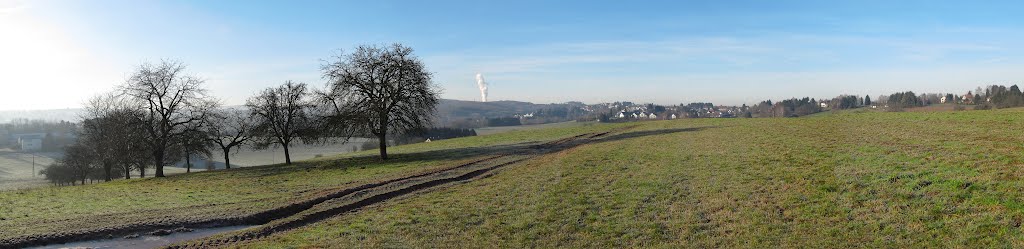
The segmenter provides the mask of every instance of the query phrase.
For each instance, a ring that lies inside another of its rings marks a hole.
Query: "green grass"
[[[710,119],[646,122],[632,131],[711,126],[715,128],[589,144],[510,167],[489,178],[388,202],[238,247],[473,247],[749,247],[1023,247],[1021,228],[1024,216],[1024,109],[934,113],[837,113],[826,116],[791,119]]]
[[[271,166],[73,187],[0,192],[0,237],[59,229],[37,221],[127,212],[172,214],[182,216],[244,211],[277,204],[315,190],[367,182],[453,164],[496,152],[515,144],[548,140],[640,124],[605,140],[543,156],[504,168],[491,177],[404,197],[239,246],[245,248],[402,247],[729,247],[763,248],[768,247],[1024,247],[1024,180],[1024,109],[929,113],[841,112],[801,118],[745,119],[690,119],[619,124],[580,124],[568,127],[522,131],[393,147],[397,159],[384,164],[367,157],[374,151],[301,163],[295,166]]]
[[[505,146],[519,143],[552,140],[607,127],[581,124],[575,126],[540,131],[503,133],[490,136],[454,139],[390,148],[394,160],[382,162],[375,158],[376,151],[367,151],[336,157],[327,157],[304,161],[289,166],[275,165],[177,175],[164,178],[137,179],[70,187],[47,187],[24,190],[0,191],[0,238],[12,237],[40,233],[58,232],[69,227],[98,227],[148,219],[201,217],[254,212],[312,196],[322,190],[357,185],[453,165],[479,158]]]
[[[36,153],[34,154],[10,151],[5,149],[0,149],[0,190],[19,189],[45,185],[45,181],[41,175],[33,174],[33,168],[38,171],[44,169],[54,162],[55,153]],[[33,159],[35,162],[35,167],[33,167]]]

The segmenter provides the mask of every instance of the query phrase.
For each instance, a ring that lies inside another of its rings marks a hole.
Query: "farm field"
[[[161,179],[141,179],[63,188],[50,187],[0,192],[0,244],[57,233],[111,229],[128,224],[153,224],[252,214],[346,188],[505,157],[510,158],[480,177],[467,178],[401,195],[344,212],[323,212],[344,205],[344,197],[328,200],[266,226],[236,233],[259,235],[252,237],[225,235],[217,238],[245,238],[215,245],[243,248],[404,247],[436,246],[569,247],[1024,247],[1021,225],[1024,221],[1024,108],[989,111],[939,112],[852,112],[801,118],[729,119],[691,119],[611,124],[580,123],[563,127],[517,131],[393,147],[395,159],[380,163],[371,151],[312,159],[289,166],[275,165],[177,175]],[[572,145],[532,154],[507,153],[566,141]],[[321,216],[312,222],[288,223]],[[204,245],[202,240],[181,245]]]
[[[42,176],[37,173],[34,175],[32,171],[34,160],[36,165],[35,169],[38,171],[53,163],[54,159],[59,157],[61,153],[37,153],[33,154],[9,151],[0,151],[0,190],[9,189],[14,189],[45,185],[46,183]]]

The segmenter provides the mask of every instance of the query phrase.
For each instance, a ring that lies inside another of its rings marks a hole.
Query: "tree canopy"
[[[325,90],[319,94],[320,103],[327,114],[324,116],[323,131],[346,137],[374,135],[378,138],[381,159],[387,159],[387,135],[392,134],[401,134],[422,129],[429,126],[433,114],[439,101],[439,91],[432,81],[432,74],[428,72],[423,62],[413,54],[413,49],[399,44],[386,46],[366,45],[359,46],[351,53],[343,53],[337,56],[330,62],[322,66],[323,77],[329,81]]]

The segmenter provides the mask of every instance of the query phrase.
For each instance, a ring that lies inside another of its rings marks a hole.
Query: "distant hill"
[[[465,122],[472,120],[479,121],[491,118],[512,117],[518,115],[532,114],[540,110],[559,108],[581,107],[586,106],[582,103],[578,102],[571,102],[559,104],[537,104],[528,102],[514,101],[499,101],[485,102],[442,99],[437,109],[437,119],[435,124],[445,126],[465,127],[467,128],[484,126],[481,124],[465,124]]]
[[[536,104],[528,102],[512,101],[498,101],[488,102],[470,101],[442,99],[437,109],[439,116],[453,118],[467,118],[471,117],[478,118],[485,118],[506,117],[518,114],[523,114],[535,111],[540,108],[544,108],[550,105]]]
[[[84,113],[84,109],[78,108],[71,108],[67,109],[37,110],[24,110],[0,111],[0,124],[5,123],[9,123],[14,120],[21,119],[51,121],[49,122],[65,121],[76,122],[80,121],[83,113]]]

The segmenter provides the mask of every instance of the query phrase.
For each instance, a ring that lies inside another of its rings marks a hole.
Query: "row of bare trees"
[[[280,146],[284,151],[286,164],[292,163],[289,149],[297,142],[325,144],[349,140],[354,137],[376,137],[380,142],[380,159],[387,159],[387,140],[389,136],[398,135],[428,127],[438,101],[439,90],[432,82],[432,76],[410,48],[395,44],[387,46],[366,45],[357,47],[352,53],[342,53],[320,67],[327,85],[322,89],[312,89],[306,83],[287,81],[282,85],[265,89],[246,101],[244,108],[224,108],[204,87],[205,82],[202,78],[188,74],[183,63],[169,60],[139,66],[118,90],[94,98],[87,103],[87,113],[81,125],[79,141],[66,148],[66,156],[45,174],[56,184],[85,183],[86,179],[108,181],[120,177],[129,178],[132,171],[136,170],[145,178],[146,169],[152,167],[157,178],[165,176],[164,167],[183,161],[191,171],[191,157],[198,155],[210,157],[215,149],[223,154],[226,168],[230,168],[230,155],[245,145],[257,150]]]

